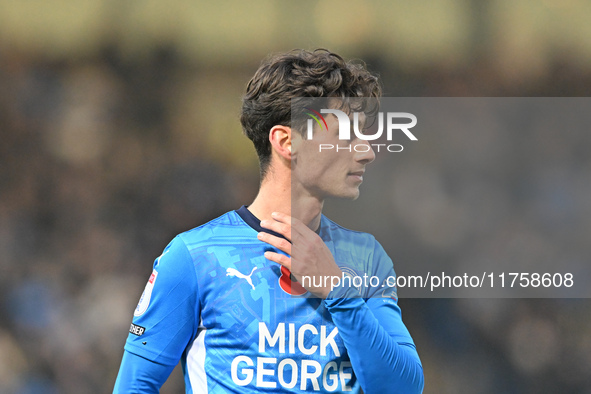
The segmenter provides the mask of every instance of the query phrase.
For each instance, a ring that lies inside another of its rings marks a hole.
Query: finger
[[[288,224],[292,225],[291,224],[294,219],[290,216],[281,212],[272,212],[271,215],[273,219],[282,223]]]
[[[290,231],[291,233],[289,238],[291,242],[293,236],[296,234],[293,233],[305,234],[311,231],[301,220],[280,212],[272,212],[272,218],[277,222],[282,223],[290,226]]]
[[[269,244],[269,245],[273,246],[289,255],[291,255],[292,250],[292,246],[290,242],[284,238],[278,237],[268,233],[264,232],[260,232],[256,235],[258,239]]]
[[[271,261],[275,262],[285,267],[289,270],[291,271],[291,260],[289,257],[279,253],[268,251],[264,253],[265,258],[266,258]]]
[[[278,222],[283,223],[292,227],[300,226],[304,225],[302,221],[296,218],[286,214],[279,212],[273,212],[271,215],[274,220]]]
[[[286,237],[290,242],[292,235],[291,232],[291,225],[287,224],[273,220],[264,220],[260,222],[261,227],[271,230]]]

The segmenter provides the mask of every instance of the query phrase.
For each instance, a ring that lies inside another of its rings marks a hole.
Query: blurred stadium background
[[[246,83],[266,54],[297,48],[326,47],[346,57],[366,60],[370,69],[381,74],[387,96],[587,96],[591,88],[591,3],[585,0],[464,0],[368,2],[345,0],[282,2],[272,1],[118,0],[0,0],[0,393],[107,393],[112,391],[133,310],[151,270],[152,261],[174,235],[251,201],[258,185],[257,159],[238,122],[240,98]],[[457,300],[401,299],[402,308],[424,364],[427,393],[591,393],[591,302],[587,300]],[[517,219],[499,224],[498,232],[509,236],[493,238],[480,253],[511,248],[523,254],[560,256],[563,250],[553,246],[557,236],[570,241],[589,260],[591,174],[589,134],[542,142],[514,154],[515,166],[506,166],[507,177],[496,180],[500,188],[511,188],[515,180],[538,174],[543,182],[524,186],[525,194],[549,196],[539,201],[552,219],[522,227],[518,217],[527,200],[500,198],[489,218],[514,213]],[[395,187],[432,194],[433,198],[419,201],[430,208],[390,213],[399,234],[394,255],[409,263],[420,259],[463,258],[466,244],[450,242],[447,232],[437,232],[427,224],[446,218],[444,210],[450,207],[446,184],[458,171],[452,155],[413,158],[424,163],[423,172],[400,177]],[[183,385],[178,368],[161,392],[181,393]],[[544,136],[514,135],[517,146]],[[495,149],[507,141],[494,139],[477,147]],[[578,220],[578,226],[560,226],[567,220]],[[436,196],[447,197],[444,203],[436,204]],[[446,175],[433,183],[433,175]]]

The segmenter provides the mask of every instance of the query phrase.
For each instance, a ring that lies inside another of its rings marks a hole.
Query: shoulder
[[[335,250],[344,250],[353,255],[360,256],[368,256],[374,259],[378,259],[389,258],[384,248],[372,234],[349,229],[342,226],[329,219],[323,215],[321,221],[321,227],[319,235],[326,242],[331,242],[334,246]]]
[[[352,230],[344,227],[327,218],[323,215],[321,221],[320,236],[326,243],[331,245],[336,257],[343,261],[348,260],[355,261],[371,261],[382,254],[383,249],[374,236],[368,233]]]
[[[373,248],[377,242],[374,236],[368,233],[354,230],[346,228],[340,225],[323,215],[321,218],[320,237],[328,241],[339,242],[348,242],[353,243],[359,246],[367,246]]]
[[[178,272],[186,272],[187,269],[194,269],[197,258],[197,256],[203,256],[203,248],[207,249],[214,245],[221,245],[230,244],[235,238],[233,239],[243,226],[243,223],[235,211],[230,211],[206,223],[194,228],[181,233],[174,237],[165,248],[161,256],[157,258],[154,264],[154,269]]]
[[[234,211],[230,211],[204,224],[179,234],[177,238],[183,241],[186,246],[189,250],[218,241],[232,237],[237,238],[248,233],[250,227],[246,225],[239,215]]]

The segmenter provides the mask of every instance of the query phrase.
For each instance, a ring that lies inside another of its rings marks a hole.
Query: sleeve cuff
[[[358,289],[353,286],[345,281],[341,281],[340,285],[333,288],[329,293],[326,298],[327,301],[339,299],[350,298],[361,298],[362,296]]]

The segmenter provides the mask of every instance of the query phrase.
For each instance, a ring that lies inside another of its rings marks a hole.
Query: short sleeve
[[[188,345],[196,335],[199,316],[199,307],[197,281],[193,260],[183,240],[177,236],[165,249],[162,255],[155,260],[152,273],[137,306],[126,343],[125,350],[150,360],[167,365],[176,365]]]

